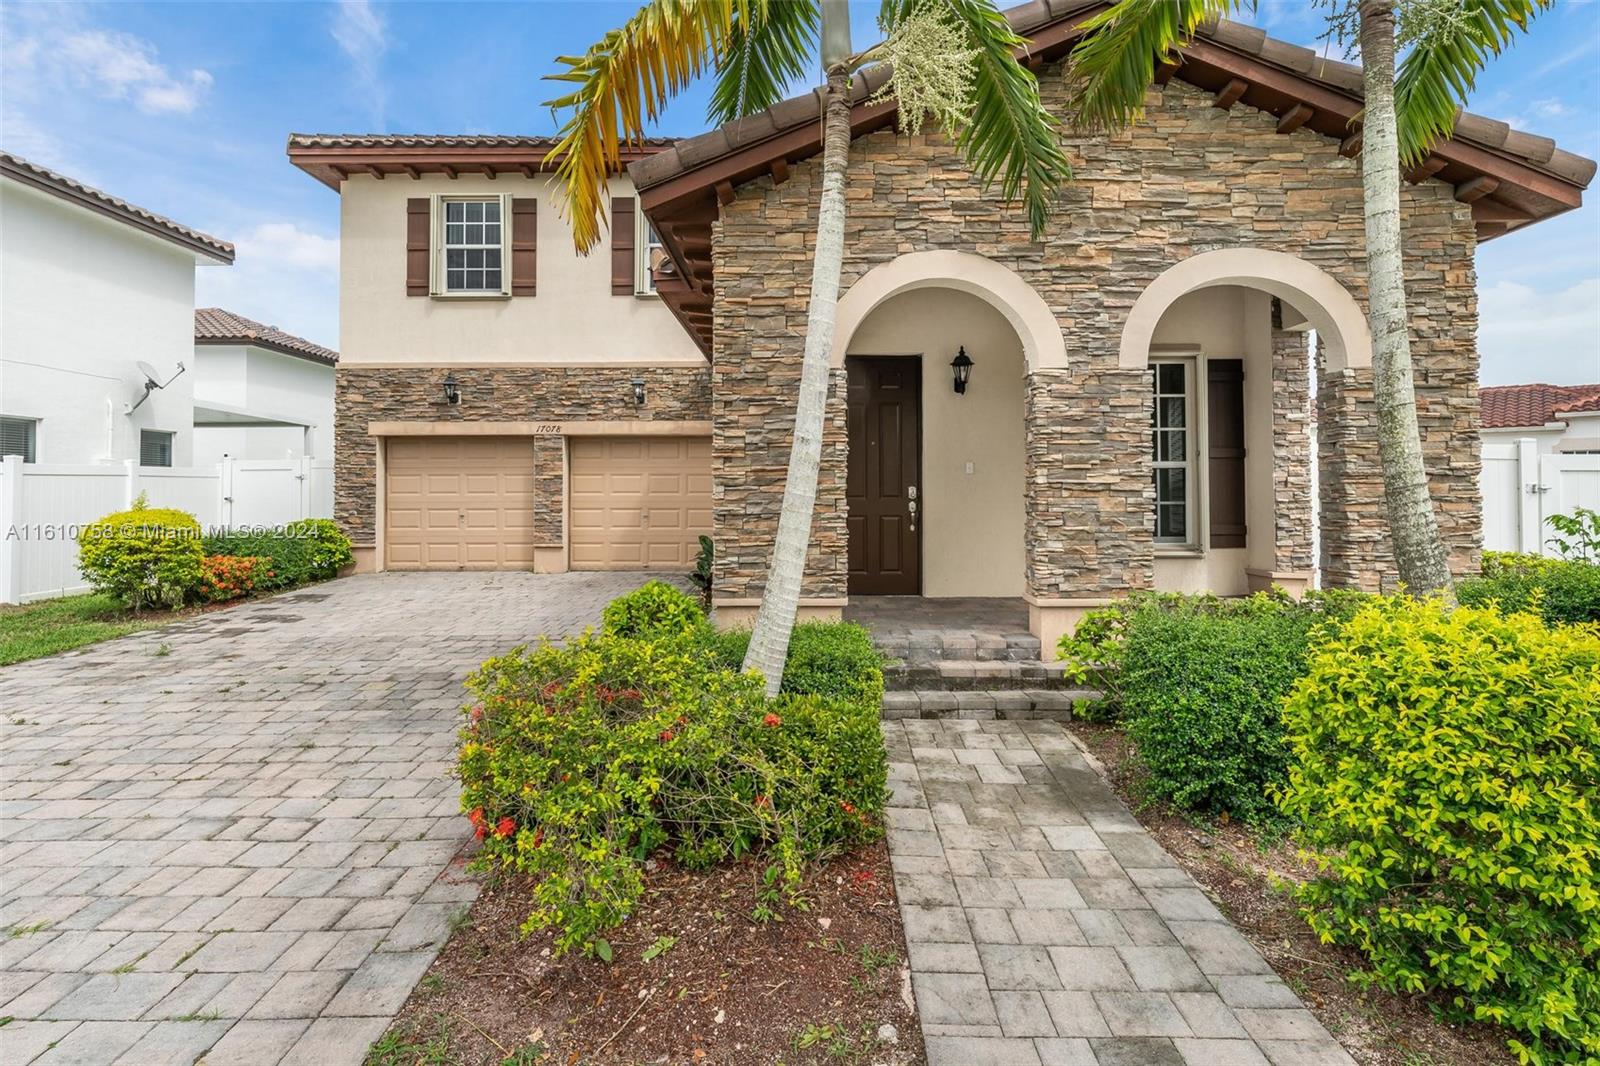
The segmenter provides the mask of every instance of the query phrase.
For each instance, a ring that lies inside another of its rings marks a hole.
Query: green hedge
[[[97,592],[106,593],[135,610],[150,607],[179,608],[197,596],[204,582],[203,559],[207,553],[202,546],[200,526],[194,516],[175,509],[148,508],[141,494],[132,509],[108,515],[84,527],[79,533],[79,569],[87,583]]]
[[[808,622],[796,625],[792,634],[780,692],[815,695],[881,706],[884,689],[882,656],[873,645],[867,630],[853,623]],[[749,630],[731,630],[712,635],[710,639],[722,663],[733,670],[740,669],[751,637]]]
[[[805,863],[880,835],[887,766],[875,703],[788,694],[768,701],[757,678],[725,668],[708,644],[702,628],[676,634],[644,617],[637,592],[625,608],[607,613],[647,636],[630,638],[614,630],[582,636],[559,648],[546,643],[487,661],[467,683],[477,702],[468,709],[458,763],[464,806],[484,843],[481,864],[519,871],[535,879],[535,905],[524,928],[555,930],[557,950],[579,947],[604,957],[610,952],[601,934],[625,919],[642,892],[642,861],[664,847],[680,862],[696,868],[760,852],[775,892],[796,891]],[[684,620],[674,598],[653,590],[646,595],[680,623]]]
[[[291,523],[280,530],[247,530],[211,535],[204,538],[205,555],[267,558],[270,574],[257,581],[255,587],[262,590],[282,589],[331,578],[353,560],[351,543],[334,522],[324,519],[309,519]]]
[[[682,636],[706,627],[706,616],[697,600],[676,587],[661,581],[650,581],[634,591],[611,601],[602,611],[602,632],[607,635],[632,638],[641,637]]]
[[[1600,1055],[1600,626],[1545,626],[1535,617],[1393,597],[1374,601],[1314,651],[1284,710],[1292,766],[1280,801],[1324,873],[1300,891],[1304,917],[1323,938],[1359,948],[1372,964],[1368,978],[1405,992],[1439,992],[1462,1013],[1511,1027],[1522,1034],[1512,1045],[1526,1061],[1594,1062]]]
[[[1461,581],[1457,589],[1458,602],[1470,606],[1486,606],[1494,602],[1506,613],[1535,613],[1550,625],[1600,622],[1600,565],[1578,561],[1566,561],[1535,556],[1485,552],[1482,576]]]

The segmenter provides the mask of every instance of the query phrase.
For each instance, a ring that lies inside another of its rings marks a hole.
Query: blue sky
[[[460,3],[0,3],[0,146],[237,244],[237,265],[200,271],[198,297],[332,346],[337,344],[338,197],[287,163],[283,149],[288,132],[550,133],[557,126],[544,102],[554,86],[541,80],[557,54],[578,52],[627,17],[633,5],[612,2]],[[1600,190],[1597,181],[1582,210],[1489,243],[1478,254],[1483,382],[1490,385],[1535,380],[1572,383],[1600,380]],[[1470,107],[1593,158],[1600,154],[1600,1],[1562,0],[1483,76]],[[1262,0],[1250,21],[1278,37],[1320,48],[1321,14],[1306,0]],[[689,134],[703,130],[705,91],[698,87],[665,114],[660,133]],[[856,44],[874,40],[873,3],[859,3]]]

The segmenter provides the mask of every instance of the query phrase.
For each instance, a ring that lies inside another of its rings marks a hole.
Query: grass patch
[[[0,607],[0,666],[31,660],[158,626],[173,619],[167,612],[146,612],[136,615],[108,594],[87,594],[41,601],[25,605]]]

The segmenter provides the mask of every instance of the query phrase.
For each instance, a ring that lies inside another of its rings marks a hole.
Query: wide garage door
[[[570,566],[574,570],[691,569],[699,549],[698,537],[711,531],[711,451],[709,437],[576,437],[569,440],[570,486],[569,500]]]
[[[386,566],[396,570],[532,570],[533,561],[533,489],[534,457],[532,437],[390,437],[386,454]]]

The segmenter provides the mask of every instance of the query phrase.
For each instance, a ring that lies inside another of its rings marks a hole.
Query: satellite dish
[[[147,362],[140,360],[136,362],[136,367],[145,378],[147,383],[147,388],[158,388],[162,387],[159,374],[153,366]]]
[[[147,400],[153,391],[163,389],[184,372],[186,368],[182,362],[177,362],[177,372],[165,382],[161,381],[158,371],[150,364],[142,360],[136,360],[136,368],[144,377],[143,394],[136,403],[126,409],[126,413],[130,414],[135,411]]]

